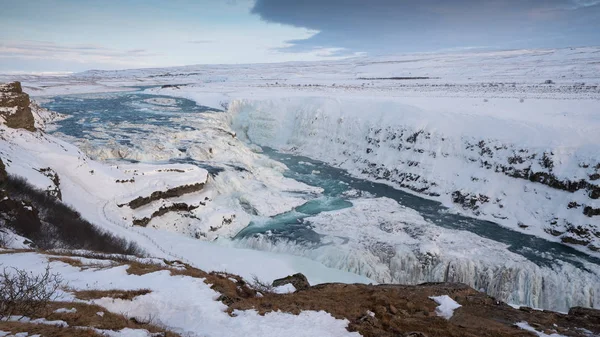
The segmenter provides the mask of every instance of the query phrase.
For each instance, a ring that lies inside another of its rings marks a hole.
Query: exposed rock
[[[591,242],[589,240],[585,240],[574,238],[570,236],[564,236],[560,238],[563,243],[565,243],[580,245],[587,245]]]
[[[23,93],[20,82],[14,82],[6,84],[0,84],[0,116],[8,127],[17,129],[20,128],[35,132],[35,120],[30,108],[30,99],[28,94]]]
[[[2,160],[0,158],[0,183],[7,179],[7,174],[5,166]]]
[[[468,209],[472,210],[475,214],[479,214],[478,210],[481,205],[489,202],[489,197],[480,194],[478,195],[472,195],[468,193],[463,194],[459,191],[454,191],[452,194],[452,201],[457,204],[461,205],[464,209]]]
[[[274,288],[275,287],[279,287],[288,284],[292,284],[295,288],[297,290],[305,290],[311,287],[306,277],[301,273],[300,273],[295,274],[284,278],[274,280],[272,284]]]
[[[600,208],[594,208],[590,206],[586,206],[584,209],[583,214],[588,216],[589,217],[600,215]]]
[[[133,226],[139,226],[146,227],[151,220],[156,217],[161,216],[169,212],[175,212],[179,211],[188,212],[198,208],[200,206],[188,205],[185,203],[175,203],[169,206],[162,206],[149,217],[150,218],[146,217],[142,219],[133,219]]]
[[[569,316],[575,316],[579,317],[600,323],[600,310],[596,309],[587,308],[579,307],[573,307],[568,312]]]
[[[172,198],[177,197],[190,193],[197,192],[203,189],[205,183],[197,183],[195,184],[179,186],[165,191],[159,191],[153,192],[150,196],[146,197],[139,197],[131,201],[127,204],[130,208],[135,209],[141,207],[150,203],[156,200]]]

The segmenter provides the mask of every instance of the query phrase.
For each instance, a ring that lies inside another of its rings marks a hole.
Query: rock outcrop
[[[20,128],[35,132],[35,120],[30,107],[30,100],[29,95],[23,92],[20,82],[14,82],[6,84],[0,84],[0,117],[8,127],[17,129]]]
[[[301,273],[300,273],[295,274],[284,278],[274,280],[272,284],[274,288],[275,287],[279,287],[288,284],[290,284],[294,286],[296,290],[305,290],[311,287],[306,277]]]
[[[197,184],[192,184],[174,187],[165,191],[157,191],[153,192],[150,196],[146,197],[139,197],[131,201],[127,204],[131,209],[136,209],[157,200],[164,199],[179,197],[185,194],[197,192],[202,190],[204,186],[204,183],[195,183]],[[120,205],[120,207],[124,205]]]

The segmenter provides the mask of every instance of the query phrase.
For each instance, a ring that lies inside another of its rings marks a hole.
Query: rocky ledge
[[[0,120],[9,127],[17,129],[19,128],[31,131],[35,131],[35,120],[30,107],[30,100],[29,95],[23,92],[20,82],[11,82],[13,83],[0,84]]]

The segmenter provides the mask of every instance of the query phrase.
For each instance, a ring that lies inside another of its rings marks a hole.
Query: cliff
[[[0,84],[0,114],[1,122],[7,125],[8,127],[17,129],[20,128],[35,132],[35,121],[30,106],[30,100],[29,95],[23,92],[20,82],[11,82],[13,83]]]

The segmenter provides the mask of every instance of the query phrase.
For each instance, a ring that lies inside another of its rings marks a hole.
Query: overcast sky
[[[80,71],[90,69],[113,69],[210,63],[246,63],[315,60],[367,54],[376,55],[395,53],[447,50],[482,49],[547,48],[592,45],[600,45],[600,0],[314,0],[72,0],[0,0],[0,72]]]

